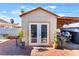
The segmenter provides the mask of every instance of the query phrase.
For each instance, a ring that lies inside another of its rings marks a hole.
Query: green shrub
[[[59,29],[55,29],[54,32],[54,43],[58,43],[57,34],[57,32],[61,31]]]
[[[57,35],[55,35],[54,38],[54,43],[58,43]]]
[[[23,37],[23,31],[20,31],[18,34],[19,39],[22,39]]]

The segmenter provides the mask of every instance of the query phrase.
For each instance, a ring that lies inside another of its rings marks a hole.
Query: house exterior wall
[[[21,17],[22,19],[22,28],[24,33],[24,37],[25,45],[28,46],[29,46],[29,23],[48,23],[49,25],[49,45],[51,45],[53,41],[54,37],[54,31],[57,27],[57,17],[51,14],[44,11],[40,9],[39,9],[35,11],[25,15]]]

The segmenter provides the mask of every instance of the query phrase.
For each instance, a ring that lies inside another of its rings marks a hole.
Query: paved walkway
[[[12,40],[7,40],[6,42],[2,43],[0,43],[0,55],[28,55],[28,57],[31,53],[32,48],[28,48],[22,49],[21,48],[16,46],[16,42],[15,39],[10,39]]]

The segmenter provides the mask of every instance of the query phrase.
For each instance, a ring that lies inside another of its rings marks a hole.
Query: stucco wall
[[[24,34],[24,38],[26,39],[24,39],[26,43],[27,47],[29,44],[29,23],[49,23],[49,42],[50,40],[49,44],[51,44],[53,39],[54,33],[54,29],[56,29],[57,25],[57,20],[56,16],[55,16],[44,11],[40,9],[37,10],[26,15],[22,16],[22,23]]]

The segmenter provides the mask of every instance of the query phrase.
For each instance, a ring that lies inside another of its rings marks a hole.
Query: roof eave
[[[34,11],[38,9],[41,9],[51,14],[57,16],[55,17],[60,17],[58,15],[47,10],[40,7],[37,8],[32,10],[24,13],[20,15],[20,17],[25,16],[23,15],[29,14],[29,13]]]

